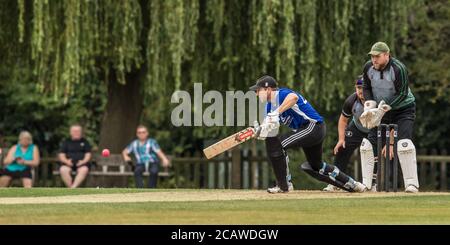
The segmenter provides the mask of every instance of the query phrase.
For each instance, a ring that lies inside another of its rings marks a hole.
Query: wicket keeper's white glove
[[[391,107],[382,100],[379,104],[377,109],[371,109],[374,110],[372,120],[368,122],[367,128],[371,129],[372,128],[376,127],[379,125],[380,125],[382,119],[385,113],[392,109],[391,108]]]
[[[379,104],[377,108],[370,109],[366,111],[361,115],[360,120],[364,127],[371,129],[378,126],[381,122],[382,119],[384,115],[387,111],[391,110],[391,106],[387,105],[383,99]]]
[[[359,118],[359,119],[361,123],[364,127],[368,128],[368,122],[372,120],[373,115],[372,109],[376,108],[376,101],[372,100],[369,100],[364,103],[364,111]]]

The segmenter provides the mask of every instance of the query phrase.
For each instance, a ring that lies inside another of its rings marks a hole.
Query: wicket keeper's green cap
[[[266,75],[257,80],[255,85],[254,85],[249,88],[249,90],[253,91],[257,91],[260,88],[269,88],[267,87],[273,88],[277,88],[278,86],[276,81],[273,77]]]
[[[386,53],[390,52],[390,50],[387,44],[383,42],[376,42],[372,47],[370,53],[369,51],[368,55],[378,55],[382,53]]]

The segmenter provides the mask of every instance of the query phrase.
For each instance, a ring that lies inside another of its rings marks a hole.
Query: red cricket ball
[[[105,157],[109,157],[110,153],[111,152],[107,149],[103,149],[102,152],[102,156]]]

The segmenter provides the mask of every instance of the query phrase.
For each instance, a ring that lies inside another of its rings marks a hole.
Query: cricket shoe
[[[286,193],[290,191],[293,191],[294,190],[294,186],[293,186],[292,182],[288,182],[288,190],[286,191],[284,191],[277,185],[273,187],[267,189],[268,192],[272,194],[279,193]]]
[[[321,191],[328,192],[335,192],[342,191],[341,189],[333,185],[329,184]]]
[[[355,180],[355,187],[353,189],[354,192],[366,192],[368,189],[365,185],[359,182],[356,182]]]
[[[409,185],[409,186],[405,188],[405,192],[408,193],[415,193],[419,192],[418,188],[417,187],[413,185]]]

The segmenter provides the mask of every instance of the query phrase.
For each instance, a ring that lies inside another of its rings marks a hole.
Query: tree
[[[450,71],[447,66],[450,62],[450,24],[448,21],[450,17],[450,0],[439,0],[437,1],[426,1],[426,5],[414,10],[415,14],[410,16],[410,24],[411,30],[408,35],[407,51],[405,58],[410,64],[410,76],[417,103],[416,136],[422,140],[417,141],[419,148],[450,149],[450,138],[441,136],[450,134],[450,129],[445,122],[450,121],[450,112],[444,108],[450,107]]]
[[[0,51],[7,61],[1,65],[6,70],[14,71],[14,61],[19,60],[25,64],[36,82],[37,91],[53,94],[55,100],[66,102],[76,94],[77,88],[92,82],[105,87],[106,94],[98,94],[107,98],[101,126],[100,147],[108,147],[114,152],[119,151],[134,134],[134,127],[140,122],[144,107],[147,117],[156,118],[159,125],[169,125],[170,95],[176,89],[191,90],[193,82],[201,82],[204,88],[222,91],[234,89],[246,89],[257,77],[267,73],[272,74],[285,86],[290,86],[300,90],[327,116],[332,116],[335,111],[339,111],[340,101],[352,87],[353,78],[359,74],[371,44],[379,40],[387,41],[395,52],[401,53],[405,48],[403,40],[407,37],[407,17],[412,8],[424,4],[419,1],[395,1],[381,0],[375,1],[353,0],[344,1],[274,0],[267,1],[251,0],[246,1],[230,0],[171,0],[87,1],[7,0],[0,12],[1,17],[0,28],[7,31],[1,33],[1,43],[5,44]],[[207,135],[226,133],[227,129],[207,128],[194,128],[192,135],[198,138]],[[180,133],[191,129],[176,129]]]

